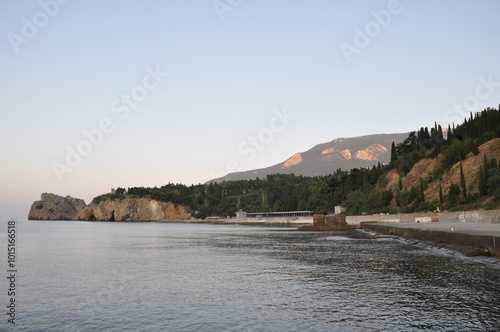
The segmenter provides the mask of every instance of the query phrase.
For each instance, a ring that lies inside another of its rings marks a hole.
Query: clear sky
[[[500,102],[500,0],[347,1],[247,0],[155,0],[85,0],[0,0],[0,218],[26,218],[30,205],[43,191],[83,198],[88,204],[93,197],[117,187],[164,185],[169,182],[196,184],[237,169],[245,170],[273,165],[314,146],[338,138],[380,133],[406,132],[438,122],[444,126],[461,120],[468,110],[478,111],[485,107],[497,107]]]

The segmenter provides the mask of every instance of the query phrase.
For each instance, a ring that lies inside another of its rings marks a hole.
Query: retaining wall
[[[486,249],[491,255],[500,256],[500,237],[492,235],[479,235],[455,232],[448,232],[437,230],[428,229],[399,227],[396,225],[364,224],[363,228],[378,232],[384,234],[391,234],[421,240],[448,243],[463,246],[469,246]]]
[[[445,212],[435,213],[424,213],[402,214],[376,215],[348,216],[346,218],[347,223],[353,225],[358,225],[363,222],[415,222],[417,217],[418,218],[438,217],[439,221],[454,222],[468,222],[491,223],[500,223],[500,210],[482,210],[478,211]]]

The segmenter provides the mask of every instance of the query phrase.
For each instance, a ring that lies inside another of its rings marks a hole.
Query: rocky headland
[[[68,196],[64,197],[50,193],[42,193],[39,201],[34,201],[28,215],[28,220],[74,220],[82,210],[87,206],[84,200],[75,198]]]
[[[107,198],[94,201],[87,206],[83,200],[68,196],[64,197],[53,194],[43,193],[40,201],[35,201],[32,205],[28,217],[29,220],[70,220],[93,221],[157,221],[180,220],[188,220],[192,218],[183,206],[177,206],[169,202],[163,202],[145,198],[138,198],[125,196],[120,198]]]
[[[156,221],[179,220],[187,220],[191,219],[191,215],[186,210],[183,206],[176,206],[170,202],[163,202],[145,198],[135,198],[127,197],[122,199],[110,199],[101,201],[97,204],[93,203],[88,206],[79,213],[77,219],[87,221]]]

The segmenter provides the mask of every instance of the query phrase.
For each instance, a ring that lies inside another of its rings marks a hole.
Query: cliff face
[[[40,200],[33,203],[29,212],[28,217],[29,220],[74,220],[77,216],[86,206],[85,202],[81,199],[74,198],[69,196],[64,197],[49,193],[43,193]]]
[[[191,219],[191,215],[181,206],[176,206],[169,202],[167,203],[144,198],[133,198],[127,197],[122,199],[105,200],[95,204],[91,204],[81,211],[77,217],[78,220],[91,221],[151,221],[174,220],[187,220]]]
[[[68,196],[64,197],[48,193],[43,193],[40,200],[33,203],[29,212],[28,220],[71,220],[94,221],[151,221],[174,220],[187,220],[191,219],[191,215],[181,206],[176,206],[172,203],[167,203],[144,198],[136,198],[126,197],[122,199],[110,199],[101,201],[97,204],[90,204],[87,206],[83,200],[74,198]]]

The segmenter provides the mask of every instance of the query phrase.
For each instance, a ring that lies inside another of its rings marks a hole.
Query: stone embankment
[[[389,215],[346,216],[344,220],[338,214],[338,219],[326,219],[331,217],[315,215],[314,226],[307,226],[298,229],[301,230],[326,231],[342,230],[357,227],[383,234],[398,236],[406,239],[414,244],[423,243],[428,247],[433,245],[427,243],[434,243],[436,248],[446,248],[446,246],[457,246],[459,252],[465,251],[472,255],[488,255],[500,257],[500,210],[490,210],[486,211],[473,211],[405,214]],[[491,258],[493,264],[500,264],[500,258]],[[362,235],[366,238],[371,238],[367,235]]]
[[[500,224],[482,223],[444,222],[437,222],[433,223],[364,223],[362,228],[384,234],[388,234],[425,241],[432,241],[438,243],[451,244],[463,247],[477,248],[478,252],[483,252],[489,255],[500,256]]]
[[[434,213],[423,213],[401,214],[392,214],[352,216],[347,216],[346,221],[348,224],[357,225],[367,222],[373,223],[376,222],[381,223],[386,222],[393,223],[402,222],[400,223],[417,222],[423,220],[430,221],[433,219],[443,222],[463,222],[486,223],[500,223],[500,210],[479,210],[475,211],[444,212]]]

